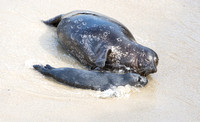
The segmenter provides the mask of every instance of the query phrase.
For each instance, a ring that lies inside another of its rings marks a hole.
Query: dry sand
[[[61,0],[55,1],[51,0],[1,0],[0,9],[0,42],[1,46],[0,53],[0,121],[194,121],[200,121],[200,20],[200,1],[196,0],[134,0]],[[66,67],[83,68],[79,63],[65,53],[57,42],[57,36],[54,28],[48,27],[39,21],[43,19],[45,20],[62,13],[66,13],[73,10],[90,10],[98,12],[114,18],[118,20],[128,27],[135,37],[138,42],[153,49],[158,53],[160,60],[157,73],[153,74],[148,77],[149,81],[148,85],[143,89],[125,88],[119,89],[118,97],[110,97],[103,99],[98,96],[102,97],[102,93],[90,90],[83,90],[73,88],[59,84],[52,79],[43,76],[31,68],[31,65],[39,63],[46,64],[50,64],[56,67]]]

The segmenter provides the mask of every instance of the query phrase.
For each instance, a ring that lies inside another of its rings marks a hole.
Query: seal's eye
[[[144,58],[146,56],[144,52],[142,55]]]
[[[150,62],[150,60],[149,59],[145,59],[146,62]]]

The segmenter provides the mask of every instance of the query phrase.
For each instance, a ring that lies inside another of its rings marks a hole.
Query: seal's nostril
[[[138,76],[138,81],[136,85],[134,85],[138,87],[142,87],[145,86],[148,82],[148,80],[144,77],[140,76],[139,78]]]
[[[138,77],[138,82],[141,82],[141,77]]]
[[[157,68],[155,67],[153,67],[153,72],[157,72]]]
[[[151,72],[153,73],[157,72],[157,68],[154,66],[151,67]]]

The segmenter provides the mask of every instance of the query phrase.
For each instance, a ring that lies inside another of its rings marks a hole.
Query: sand
[[[199,78],[200,70],[200,1],[180,0],[83,0],[60,0],[56,1],[46,0],[29,0],[25,1],[15,0],[1,0],[0,9],[0,42],[1,46],[0,53],[0,121],[110,121],[180,121],[200,121],[200,82]],[[160,59],[157,73],[148,76],[149,82],[145,88],[137,89],[130,87],[122,87],[115,90],[104,93],[88,90],[77,89],[57,83],[55,80],[45,77],[32,69],[32,64],[50,64],[55,67],[71,67],[83,69],[84,67],[71,57],[65,53],[57,41],[56,30],[43,24],[40,20],[45,20],[60,14],[69,12],[75,10],[90,10],[98,12],[114,18],[118,20],[126,26],[134,35],[138,43],[148,46],[157,52]],[[112,91],[116,97],[113,97]]]

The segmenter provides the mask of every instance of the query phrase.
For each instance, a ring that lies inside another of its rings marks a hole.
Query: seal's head
[[[150,73],[154,73],[157,72],[158,59],[158,55],[151,49],[147,47],[143,46],[139,44],[135,45],[134,45],[129,48],[126,49],[128,50],[123,50],[116,52],[114,57],[120,57],[120,61],[118,65],[116,66],[122,66],[119,68],[124,69],[125,72],[131,72],[139,74],[143,76],[146,76],[150,74]],[[111,63],[113,59],[114,59],[111,54],[111,56],[108,58]],[[123,67],[124,66],[126,67]]]
[[[140,74],[131,73],[128,73],[124,74],[124,76],[129,85],[137,87],[141,87],[145,86],[148,82],[147,78],[139,75]]]
[[[137,56],[136,61],[137,59],[136,63],[137,61],[137,73],[142,74],[140,75],[146,76],[150,74],[150,73],[154,73],[157,72],[158,59],[158,55],[151,49],[146,47],[144,47]]]

